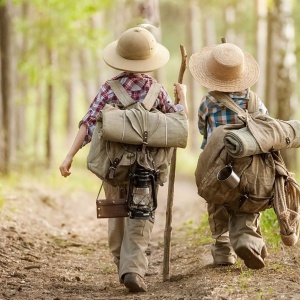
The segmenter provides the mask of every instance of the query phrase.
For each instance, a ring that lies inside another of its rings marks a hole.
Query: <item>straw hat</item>
[[[108,65],[115,69],[136,73],[145,72],[150,72],[160,68],[168,62],[170,55],[168,49],[156,42],[155,37],[146,29],[139,27],[135,27],[125,31],[119,39],[107,45],[103,51],[103,59]]]
[[[241,91],[251,86],[256,83],[259,77],[259,67],[255,59],[248,53],[243,51],[236,45],[229,43],[223,43],[218,45],[205,47],[198,52],[194,53],[190,58],[189,64],[189,68],[194,78],[205,87],[211,90],[215,90],[225,92],[230,92]]]

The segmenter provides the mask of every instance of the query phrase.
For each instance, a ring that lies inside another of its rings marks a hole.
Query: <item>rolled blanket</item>
[[[296,148],[300,146],[300,131],[300,121],[296,120],[286,121],[275,119],[267,115],[258,115],[253,118],[249,118],[247,122],[247,127],[254,137],[262,150],[265,153],[272,151],[276,151],[289,148]]]
[[[300,121],[298,120],[290,120],[285,122],[290,125],[293,129],[295,134],[294,138],[295,139],[291,141],[290,148],[298,148],[300,145]]]
[[[237,158],[275,151],[291,148],[296,148],[300,147],[300,121],[297,120],[285,121],[278,120],[265,115],[260,115],[255,118],[249,118],[247,121],[247,126],[237,130],[229,130],[224,137],[224,144],[229,154],[234,157]]]
[[[253,136],[246,127],[236,130],[232,130],[227,132],[224,137],[224,143],[227,150],[229,154],[233,157],[237,158],[247,156],[249,156],[262,153],[262,151],[260,147]]]

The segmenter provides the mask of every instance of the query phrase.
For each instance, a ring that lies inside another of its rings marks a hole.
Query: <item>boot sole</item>
[[[129,290],[129,292],[136,293],[141,292],[145,292],[147,291],[146,286],[145,286],[140,282],[136,279],[136,277],[130,275],[126,275],[124,280],[124,284]]]
[[[242,259],[247,267],[251,269],[260,269],[264,268],[265,264],[261,256],[257,254],[253,253],[254,252],[250,249],[246,247],[239,247],[239,248],[235,250],[236,254]]]

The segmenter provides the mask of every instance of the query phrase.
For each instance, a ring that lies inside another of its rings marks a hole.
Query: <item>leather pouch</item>
[[[127,203],[127,199],[97,199],[96,202],[97,214],[97,218],[111,218],[128,217],[129,213]]]

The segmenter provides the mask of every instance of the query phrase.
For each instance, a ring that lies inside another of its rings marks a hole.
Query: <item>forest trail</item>
[[[187,232],[190,224],[195,228],[200,222],[206,210],[204,202],[198,196],[193,179],[181,177],[176,179],[173,211],[171,261],[170,267],[171,279],[164,283],[162,279],[163,242],[167,196],[167,185],[159,189],[159,201],[151,245],[149,249],[149,270],[146,277],[149,292],[140,294],[129,294],[125,287],[119,284],[115,266],[112,261],[107,245],[107,219],[96,220],[95,195],[81,190],[67,190],[62,184],[60,189],[47,188],[38,184],[23,183],[15,190],[5,195],[6,202],[0,215],[0,267],[1,273],[0,300],[17,299],[43,300],[150,299],[293,299],[300,299],[300,281],[299,272],[300,260],[299,247],[292,249],[283,248],[272,254],[265,269],[257,271],[248,270],[241,261],[230,267],[213,267],[210,252],[210,243],[197,243],[200,235],[205,238],[210,237],[207,232],[195,234]]]

